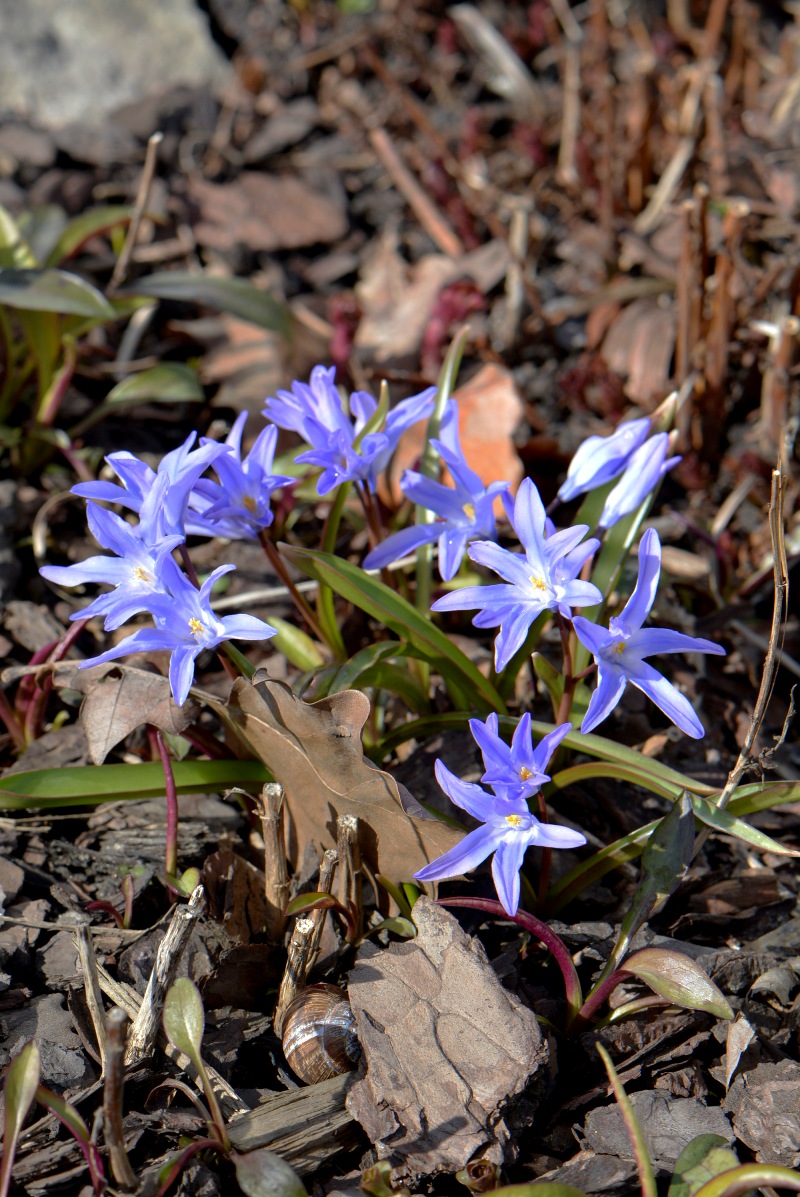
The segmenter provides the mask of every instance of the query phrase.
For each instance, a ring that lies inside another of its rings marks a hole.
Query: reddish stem
[[[177,792],[169,752],[160,730],[155,730],[155,738],[164,771],[167,814],[165,868],[168,876],[177,876],[178,846],[178,822],[179,816]],[[176,890],[168,886],[172,896],[177,896]]]
[[[519,910],[513,915],[509,915],[499,902],[489,899],[465,897],[457,898],[438,899],[438,904],[447,907],[452,906],[476,909],[503,919],[509,919],[522,927],[544,944],[554,957],[564,979],[566,998],[569,1009],[568,1026],[576,1018],[581,1008],[582,996],[580,982],[569,951],[563,941],[544,923],[531,914]]]

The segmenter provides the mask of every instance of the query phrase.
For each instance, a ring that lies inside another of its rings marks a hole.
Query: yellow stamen
[[[201,621],[192,616],[189,621],[189,628],[194,635],[202,634],[205,630],[204,626]]]
[[[541,590],[547,590],[547,585],[543,578],[532,574],[529,579],[534,589]]]
[[[244,497],[242,501],[242,506],[247,510],[252,513],[256,513],[256,501],[249,495]]]
[[[522,816],[514,814],[512,814],[505,817],[505,821],[512,827],[518,827],[522,825],[523,821]]]
[[[462,510],[470,522],[475,522],[476,513],[474,505],[468,502],[462,506]]]
[[[525,781],[529,780],[533,775],[532,771],[531,771],[526,767],[524,766],[520,768],[519,773],[520,780]]]
[[[137,580],[149,583],[152,583],[153,579],[152,574],[143,567],[137,566],[134,570],[134,576]]]
[[[625,651],[626,643],[623,639],[613,646],[612,651],[616,654],[621,654]]]

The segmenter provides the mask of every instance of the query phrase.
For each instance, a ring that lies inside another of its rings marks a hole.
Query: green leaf
[[[657,1190],[652,1166],[643,1132],[634,1111],[611,1060],[609,1053],[601,1043],[595,1044],[605,1067],[624,1120],[629,1139],[633,1150],[643,1197],[657,1197]]]
[[[48,266],[54,266],[77,253],[91,237],[101,235],[130,222],[136,209],[131,205],[103,205],[92,209],[70,220],[63,229],[47,255],[44,264]]]
[[[44,270],[26,269],[0,269],[0,302],[16,309],[72,315],[110,320],[115,318],[114,310],[99,290],[78,276],[61,270],[49,268]]]
[[[800,801],[800,782],[760,782],[738,787],[728,806],[729,813],[739,815],[749,814]],[[710,798],[714,801],[714,794]]]
[[[152,274],[131,284],[122,294],[131,294],[181,302],[193,302],[230,313],[266,329],[277,331],[288,341],[292,330],[292,318],[289,308],[245,279],[215,277],[203,272],[164,271]]]
[[[599,850],[587,860],[583,861],[558,880],[549,892],[546,905],[547,915],[554,915],[592,884],[614,869],[639,857],[649,837],[658,825],[658,821],[654,821],[639,828]]]
[[[271,644],[294,665],[305,672],[312,672],[322,668],[326,664],[319,643],[303,630],[283,619],[270,615],[269,623],[278,630]]]
[[[665,948],[646,948],[634,953],[624,961],[623,969],[641,979],[658,994],[672,1003],[685,1008],[701,1010],[721,1018],[733,1018],[733,1011],[727,999],[699,965],[684,953]]]
[[[355,688],[360,688],[359,681],[363,674],[379,662],[391,658],[400,658],[408,655],[410,650],[409,646],[393,641],[383,641],[367,646],[359,651],[339,668],[330,690],[334,692]]]
[[[168,991],[165,1000],[163,1014],[163,1022],[165,1033],[172,1044],[189,1058],[199,1071],[202,1066],[200,1052],[204,1030],[204,1011],[201,997],[197,988],[190,979],[184,977],[176,980]]]
[[[9,1066],[6,1076],[4,1093],[5,1099],[5,1118],[2,1159],[0,1159],[0,1193],[5,1195],[8,1191],[19,1135],[29,1110],[34,1100],[39,1082],[40,1068],[40,1055],[36,1042],[27,1043]]]
[[[78,1142],[88,1146],[90,1142],[90,1134],[86,1124],[75,1107],[58,1095],[40,1085],[36,1089],[36,1100],[51,1111],[69,1130]]]
[[[794,857],[800,857],[800,851],[787,847],[733,815],[729,810],[722,809],[694,794],[692,801],[695,814],[700,821],[716,830],[734,837],[762,850]]]
[[[398,885],[389,879],[382,875],[378,875],[376,879],[381,886],[386,890],[393,899],[404,918],[410,918],[411,912],[411,906],[403,889]]]
[[[534,652],[532,656],[533,665],[536,675],[545,687],[548,693],[554,711],[558,710],[559,704],[563,694],[564,686],[564,677],[562,673],[555,669],[549,661],[540,653]]]
[[[332,909],[340,906],[339,902],[327,892],[314,891],[300,894],[290,901],[286,910],[286,914],[291,916],[315,909]]]
[[[661,907],[678,886],[691,860],[694,843],[694,817],[692,803],[686,793],[677,799],[669,812],[659,823],[645,844],[642,855],[642,877],[621,925],[619,937],[601,976],[602,980],[618,966],[637,931],[654,911]]]
[[[682,1152],[675,1165],[674,1174],[669,1186],[668,1197],[694,1197],[698,1189],[709,1180],[738,1166],[740,1161],[724,1137],[714,1134],[703,1134],[692,1140]]]
[[[168,403],[203,402],[205,395],[195,370],[183,363],[165,362],[130,376],[113,387],[102,404],[103,409],[126,407],[145,402]]]
[[[0,268],[10,267],[29,268],[35,268],[38,264],[34,255],[27,244],[17,223],[5,207],[0,204]]]
[[[417,934],[417,929],[414,923],[409,919],[402,916],[391,916],[384,919],[376,925],[370,927],[367,933],[370,936],[383,929],[385,929],[404,938],[415,938]]]
[[[68,223],[68,217],[63,208],[56,204],[46,204],[21,214],[19,220],[20,230],[30,248],[35,262],[17,264],[21,265],[49,265],[46,258]]]
[[[281,548],[288,560],[387,627],[402,639],[406,640],[448,680],[452,680],[461,688],[467,690],[478,710],[504,712],[505,707],[496,690],[471,661],[452,642],[448,637],[418,612],[412,605],[377,578],[335,555],[285,545]]]
[[[56,809],[67,806],[96,805],[103,802],[162,797],[164,792],[164,774],[160,761],[126,765],[79,766],[55,769],[46,769],[8,775],[0,781],[0,809]],[[173,762],[173,771],[178,794],[206,793],[234,788],[238,785],[246,789],[257,787],[271,779],[271,774],[260,761],[218,760]]]
[[[253,1151],[245,1153],[232,1153],[232,1158],[236,1172],[236,1179],[241,1190],[249,1197],[306,1197],[306,1190],[297,1174],[282,1158],[265,1148],[259,1148]]]
[[[737,1197],[757,1188],[786,1188],[800,1192],[800,1174],[787,1168],[766,1164],[746,1164],[713,1178],[696,1191],[695,1197]]]

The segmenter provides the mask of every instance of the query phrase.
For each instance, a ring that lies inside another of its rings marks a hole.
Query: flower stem
[[[177,791],[169,753],[161,731],[156,729],[155,738],[164,771],[167,814],[166,837],[165,870],[168,876],[177,876],[178,848],[178,821],[179,815]]]
[[[286,565],[279,551],[270,539],[265,529],[260,530],[259,539],[266,556],[279,579],[288,590],[298,612],[316,636],[324,642],[326,639],[316,615],[313,610],[297,588],[287,569]]]
[[[338,659],[346,660],[347,652],[336,617],[333,591],[328,585],[320,584],[317,599],[317,615],[319,623],[325,634],[323,638]],[[336,543],[344,507],[352,486],[352,482],[344,482],[339,485],[337,493],[329,511],[323,531],[321,548],[323,552],[335,553]]]

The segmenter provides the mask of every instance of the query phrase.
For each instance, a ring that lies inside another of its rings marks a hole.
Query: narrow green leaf
[[[145,402],[166,403],[203,402],[205,395],[196,371],[184,363],[165,362],[158,365],[131,375],[113,387],[104,400],[102,408],[108,410],[122,408]]]
[[[407,640],[449,680],[453,679],[460,688],[466,689],[478,710],[505,712],[504,703],[490,682],[452,641],[409,603],[377,578],[335,555],[282,545],[282,553],[295,565],[383,624],[400,637]]]
[[[37,1044],[33,1040],[25,1045],[9,1066],[5,1084],[5,1126],[4,1147],[7,1151],[11,1144],[15,1144],[29,1110],[34,1100],[39,1081],[40,1071],[40,1056]]]
[[[297,1174],[282,1158],[265,1148],[259,1148],[253,1151],[245,1153],[233,1153],[232,1157],[236,1173],[236,1179],[241,1190],[249,1197],[306,1197],[306,1190]]]
[[[583,783],[598,778],[610,778],[636,785],[657,795],[675,801],[683,791],[680,787],[645,774],[636,767],[621,763],[600,762],[596,761],[566,768],[554,774],[545,788],[546,797],[554,792],[565,789],[570,785]]]
[[[377,875],[377,882],[386,890],[395,902],[403,917],[409,918],[411,914],[411,907],[404,892],[399,885],[382,875]]]
[[[362,690],[370,689],[386,691],[402,699],[410,711],[418,714],[427,711],[430,706],[429,699],[406,668],[386,662],[381,662],[363,671],[355,686]]]
[[[40,1072],[40,1056],[38,1047],[34,1041],[26,1044],[10,1065],[7,1072],[4,1091],[5,1103],[5,1112],[2,1156],[0,1160],[0,1196],[7,1197],[20,1132],[36,1094]]]
[[[129,800],[164,796],[164,770],[158,761],[128,765],[77,766],[66,768],[38,770],[10,775],[0,780],[0,809],[56,809],[60,807],[78,805],[96,805],[106,801]],[[183,761],[172,764],[178,794],[204,793],[229,789],[238,785],[243,788],[258,787],[272,777],[260,761]]]
[[[651,915],[664,904],[680,883],[691,859],[694,842],[694,817],[692,803],[684,792],[674,803],[667,815],[661,820],[643,848],[642,859],[642,877],[621,925],[620,935],[609,962],[608,973],[618,966],[636,932]]]
[[[331,688],[335,692],[354,688],[358,688],[359,679],[364,672],[379,662],[391,658],[400,658],[409,655],[410,647],[401,642],[393,641],[382,641],[367,646],[359,651],[339,668]]]
[[[654,821],[639,828],[599,850],[587,860],[582,862],[559,879],[548,894],[546,909],[548,916],[554,915],[592,884],[616,868],[635,859],[640,855],[647,840],[658,825],[658,821]]]
[[[733,1017],[733,1010],[724,995],[698,964],[684,953],[665,948],[646,948],[634,953],[625,960],[622,967],[643,981],[658,994],[671,1002],[684,1008],[701,1010],[721,1018],[729,1019]]]
[[[554,710],[557,711],[564,689],[564,677],[541,653],[533,652],[532,657],[533,665],[536,675],[546,688]]]
[[[714,1134],[703,1134],[692,1140],[686,1147],[677,1160],[668,1192],[668,1197],[694,1197],[697,1191],[704,1183],[725,1171],[729,1171],[739,1165],[738,1158],[724,1137]]]
[[[734,837],[762,850],[794,857],[800,857],[800,851],[788,847],[731,814],[729,810],[722,809],[696,795],[691,797],[695,814],[700,821],[716,830]]]
[[[0,204],[0,267],[35,268],[38,264],[17,223],[5,207]]]
[[[773,809],[779,806],[800,801],[800,782],[760,782],[738,787],[727,808],[731,814],[740,815],[755,813],[762,810]],[[711,801],[715,801],[712,794]]]
[[[325,660],[320,645],[307,633],[284,619],[270,615],[269,623],[278,630],[271,644],[302,672],[312,672],[323,667]]]
[[[44,262],[45,266],[55,266],[77,253],[91,237],[101,235],[130,222],[135,210],[131,205],[103,205],[91,209],[70,220],[63,229],[48,254]]]
[[[90,1142],[90,1134],[86,1124],[75,1107],[58,1095],[40,1085],[36,1088],[36,1100],[51,1111],[69,1130],[78,1142],[88,1146]]]
[[[168,991],[165,1000],[163,1014],[163,1022],[165,1033],[172,1044],[189,1058],[199,1071],[202,1067],[200,1052],[204,1030],[204,1011],[201,997],[197,988],[190,979],[184,977],[176,980]]]
[[[128,287],[121,294],[131,294],[181,302],[191,302],[228,312],[263,328],[279,332],[287,339],[291,337],[292,319],[289,308],[245,279],[215,277],[203,272],[164,271],[151,274]]]
[[[402,916],[391,916],[386,918],[376,925],[369,928],[368,935],[372,935],[381,930],[385,929],[390,931],[405,938],[415,938],[417,934],[417,929],[414,923],[409,919]]]
[[[336,899],[326,892],[311,891],[300,894],[290,901],[286,910],[287,915],[300,914],[308,910],[319,909],[331,909],[339,905]]]
[[[633,1150],[643,1197],[658,1197],[654,1174],[643,1132],[608,1052],[601,1043],[595,1044],[605,1067],[624,1120],[626,1128]]]
[[[50,268],[42,270],[24,269],[0,269],[0,302],[16,309],[82,316],[110,320],[115,318],[114,310],[102,294],[82,278],[61,270]]]
[[[787,1188],[794,1191],[800,1191],[800,1173],[777,1165],[761,1164],[756,1163],[741,1165],[712,1179],[696,1191],[695,1197],[737,1197],[758,1188]]]

